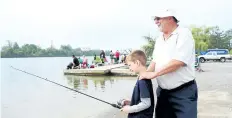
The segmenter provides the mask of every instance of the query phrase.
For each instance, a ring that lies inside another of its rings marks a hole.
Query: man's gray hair
[[[179,22],[173,15],[173,19],[177,24]]]

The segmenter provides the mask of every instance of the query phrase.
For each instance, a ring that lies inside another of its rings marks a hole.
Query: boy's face
[[[130,70],[136,73],[139,73],[139,67],[140,69],[139,62],[139,61],[134,62],[130,61],[129,60],[127,64],[128,64]]]

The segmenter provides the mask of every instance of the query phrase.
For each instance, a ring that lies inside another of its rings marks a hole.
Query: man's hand
[[[120,110],[126,113],[129,113],[130,106],[128,105],[125,106],[121,109]]]
[[[153,79],[157,77],[158,77],[158,73],[156,72],[144,72],[140,74],[139,77],[140,81],[142,79]]]

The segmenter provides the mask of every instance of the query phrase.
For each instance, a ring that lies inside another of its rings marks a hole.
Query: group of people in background
[[[111,59],[110,64],[111,64],[125,63],[126,58],[126,54],[122,54],[121,57],[121,62],[119,61],[120,59],[120,52],[117,50],[114,54],[112,50],[111,49],[110,54],[110,61]]]
[[[72,63],[71,61],[67,67],[67,69],[74,69],[87,68],[89,64],[88,65],[88,60],[85,56],[84,54],[82,58],[78,57],[78,58],[74,55],[72,55],[73,61]]]
[[[94,68],[94,65],[100,64],[105,65],[106,61],[107,62],[110,64],[126,63],[125,62],[126,58],[126,54],[122,54],[122,56],[118,50],[114,53],[111,49],[110,54],[110,62],[108,62],[107,57],[106,59],[106,55],[103,49],[98,57],[95,53],[94,55],[94,58],[92,62],[94,64],[90,65],[88,62],[88,59],[87,59],[84,54],[81,59],[79,56],[78,58],[73,55],[72,56],[73,60],[67,67],[67,69],[72,69],[89,68]],[[120,59],[120,54],[121,56],[121,62]]]
[[[112,49],[110,53],[111,64],[115,64],[119,63],[120,53],[118,50],[114,53],[113,53]],[[122,61],[120,62],[124,62],[125,58],[124,59],[124,54],[123,57],[121,59]]]
[[[127,54],[123,54],[121,57],[121,62],[119,61],[120,59],[120,52],[118,50],[114,53],[111,49],[110,53],[109,57],[110,55],[110,61],[109,63],[106,57],[106,55],[104,51],[105,50],[102,50],[99,56],[99,58],[95,53],[93,63],[96,64],[105,64],[107,62],[110,64],[112,64],[125,63],[126,55]]]

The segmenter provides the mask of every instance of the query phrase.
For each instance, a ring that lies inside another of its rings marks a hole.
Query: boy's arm
[[[139,80],[139,81],[138,85],[139,83],[140,98],[141,102],[139,104],[131,106],[128,108],[128,112],[130,113],[139,112],[148,108],[151,106],[151,98],[149,89],[147,83],[146,84],[145,80]],[[152,88],[151,90],[153,90]]]
[[[151,106],[151,102],[150,98],[141,98],[141,102],[139,104],[131,106],[128,108],[128,113],[130,113],[139,112],[148,108]]]

